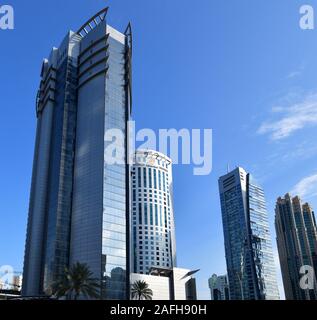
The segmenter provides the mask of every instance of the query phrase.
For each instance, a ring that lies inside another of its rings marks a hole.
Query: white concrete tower
[[[167,268],[176,267],[176,255],[175,232],[173,205],[172,178],[172,160],[160,152],[149,150],[137,150],[135,156],[135,162],[132,168],[132,175],[131,179],[132,183],[131,196],[132,205],[131,220],[131,271],[135,273],[147,274],[151,267],[160,267]]]

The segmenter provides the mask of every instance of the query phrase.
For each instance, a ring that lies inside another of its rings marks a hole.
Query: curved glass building
[[[107,8],[99,12],[91,18],[76,32],[70,31],[58,48],[53,48],[49,57],[42,64],[40,88],[38,92],[36,109],[37,127],[24,266],[23,287],[23,294],[29,296],[49,294],[52,283],[63,276],[65,268],[77,262],[86,263],[101,284],[101,299],[125,299],[129,297],[129,214],[129,167],[127,163],[127,124],[131,110],[131,67],[132,37],[130,24],[123,34],[109,26],[106,21]],[[107,164],[105,150],[109,143],[105,138],[105,132],[109,129],[120,129],[125,138],[122,145],[124,157],[123,164]]]
[[[135,156],[135,163],[132,168],[131,178],[132,186],[132,193],[131,200],[132,205],[131,224],[131,271],[135,273],[148,274],[152,267],[172,268],[176,266],[176,255],[175,230],[173,209],[172,172],[172,161],[165,155],[156,151],[148,150],[137,150]]]

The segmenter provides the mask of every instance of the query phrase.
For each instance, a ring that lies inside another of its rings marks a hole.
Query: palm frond
[[[87,265],[77,262],[69,269],[65,269],[65,273],[61,279],[52,285],[52,293],[58,298],[65,297],[68,299],[77,299],[81,296],[84,296],[86,298],[100,298],[100,285],[98,279],[94,278],[92,273]]]
[[[131,287],[131,293],[132,299],[145,300],[152,300],[153,292],[149,287],[149,286],[146,282],[142,280],[137,280]]]

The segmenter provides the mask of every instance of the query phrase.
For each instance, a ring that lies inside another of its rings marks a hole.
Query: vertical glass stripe
[[[158,225],[158,206],[159,205],[155,204],[155,225],[159,226]]]
[[[150,224],[153,225],[153,206],[154,205],[150,204]]]
[[[147,214],[148,212],[147,208],[148,204],[146,203],[144,203],[144,224],[147,225],[148,223],[148,218]]]
[[[143,168],[143,187],[146,188],[147,186],[147,179],[146,172],[146,168]]]
[[[142,205],[140,202],[138,206],[139,208],[139,224],[142,224]]]
[[[148,171],[149,181],[149,188],[152,188],[152,170],[150,167]]]

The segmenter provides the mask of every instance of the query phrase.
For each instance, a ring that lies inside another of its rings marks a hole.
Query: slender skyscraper
[[[302,205],[300,198],[297,196],[293,198],[287,193],[284,198],[278,198],[276,205],[275,228],[276,226],[277,242],[279,255],[282,273],[286,299],[293,300],[308,300],[317,298],[317,292],[316,279],[313,284],[314,289],[301,288],[300,283],[301,276],[300,271],[301,267],[305,266],[309,266],[317,270],[316,260],[317,254],[317,236],[315,216],[309,204]]]
[[[145,150],[137,150],[135,157],[135,164],[132,169],[132,205],[131,226],[132,230],[131,255],[131,266],[132,272],[136,273],[147,274],[151,267],[176,268],[176,253],[175,234],[173,204],[172,181],[172,161],[168,157],[161,153],[155,151]]]
[[[129,223],[129,167],[127,163],[127,124],[131,109],[131,29],[129,25],[123,34],[106,24],[106,8],[91,18],[76,32],[69,32],[59,47],[53,49],[48,59],[43,60],[40,88],[37,97],[36,113],[37,117],[37,127],[24,266],[23,295],[38,295],[49,293],[51,285],[63,275],[65,268],[76,262],[86,263],[101,285],[101,295],[103,299],[126,299],[129,295]],[[125,164],[107,164],[105,150],[110,143],[105,139],[105,131],[115,128],[124,133],[125,141],[119,147],[123,149]]]
[[[265,203],[264,193],[261,187],[253,180],[252,176],[243,169],[238,167],[231,172],[219,178],[219,185],[223,225],[227,268],[229,284],[230,299],[235,300],[272,300],[279,299],[278,288],[276,278],[275,266],[269,229],[268,216]]]

